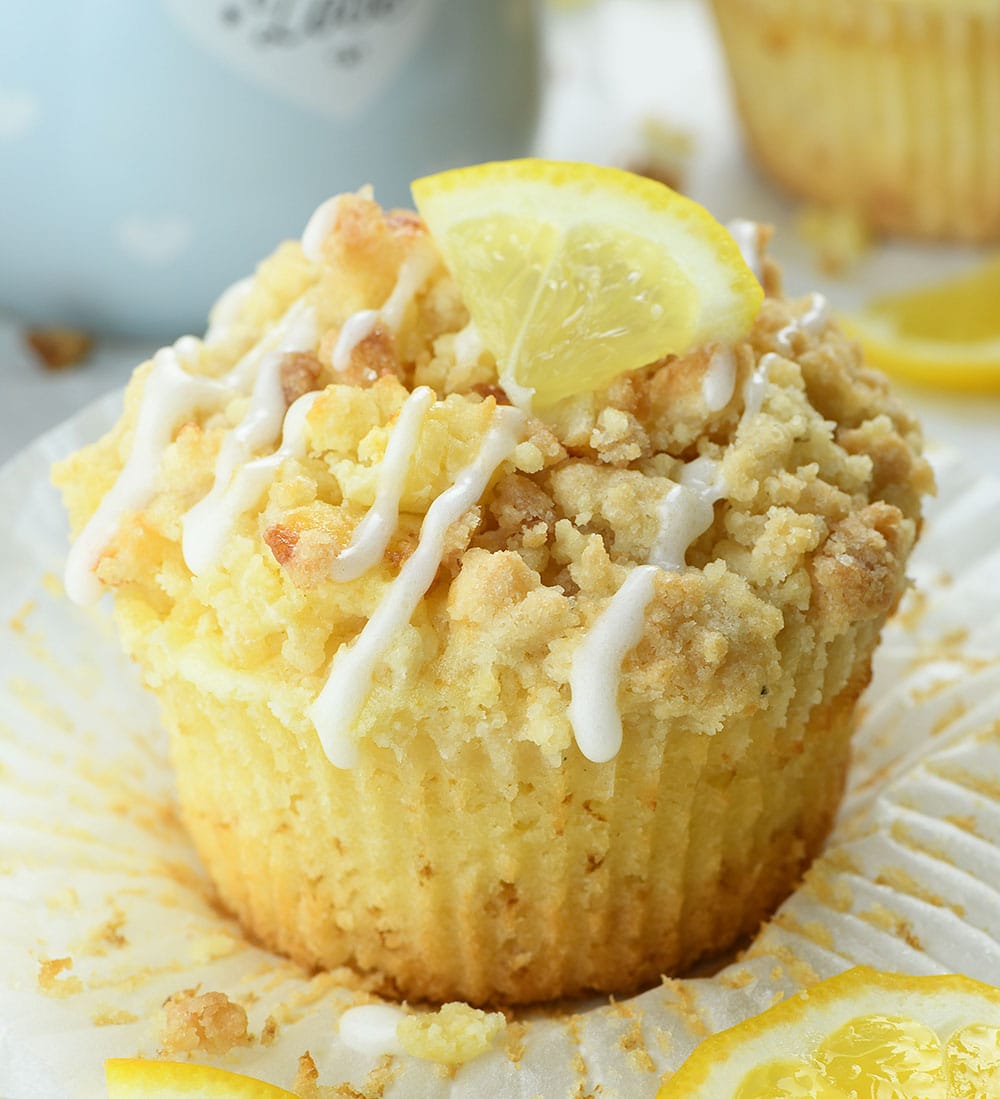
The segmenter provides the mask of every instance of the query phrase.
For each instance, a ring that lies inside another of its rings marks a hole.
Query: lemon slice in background
[[[527,159],[458,169],[417,180],[412,187],[416,204],[458,285],[483,343],[497,356],[501,383],[515,402],[546,406],[571,395],[597,389],[624,372],[708,342],[733,342],[746,335],[759,310],[764,294],[727,231],[697,204],[657,182],[621,170],[590,165]]]
[[[981,1099],[1000,1095],[1000,989],[960,976],[906,977],[859,967],[820,983],[769,1010],[703,1042],[658,1093],[658,1099],[946,1099]]]
[[[168,1062],[139,1059],[112,1059],[105,1062],[109,1099],[202,1099],[297,1099],[294,1094],[276,1086],[255,1079],[216,1068],[188,1063]]]
[[[994,259],[964,276],[924,288],[875,298],[863,311],[843,318],[846,328],[861,343],[868,362],[904,380],[956,390],[1000,392],[1000,259]]]

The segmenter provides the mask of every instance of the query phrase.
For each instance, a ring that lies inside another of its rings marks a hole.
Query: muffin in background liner
[[[200,1048],[181,1057],[244,1072],[315,1098],[317,1084],[399,1099],[470,1099],[488,1094],[563,1099],[589,1092],[648,1099],[704,1036],[752,1016],[778,999],[857,963],[908,973],[962,972],[1000,986],[1000,799],[1000,481],[937,456],[938,491],[911,566],[916,585],[887,627],[863,703],[846,798],[828,847],[792,896],[744,954],[711,978],[668,980],[628,1001],[573,1003],[548,1011],[513,1010],[493,1048],[451,1072],[417,1056],[358,1051],[337,1030],[344,1009],[378,1001],[351,970],[315,974],[261,948],[222,909],[180,823],[158,715],[101,609],[83,612],[69,605],[56,578],[64,560],[66,535],[61,503],[49,483],[49,465],[108,430],[120,413],[117,395],[49,434],[0,471],[0,507],[20,518],[0,545],[0,566],[10,582],[0,592],[4,690],[0,694],[0,803],[3,807],[0,918],[6,937],[0,956],[0,1093],[12,1099],[102,1099],[105,1058],[163,1055],[163,1001],[189,988],[228,996],[248,1017],[248,1042],[214,1054]]]
[[[307,966],[359,969],[384,992],[411,1000],[528,1003],[593,992],[631,993],[749,936],[791,890],[827,836],[842,791],[856,706],[883,622],[899,598],[929,476],[916,425],[815,303],[769,297],[747,341],[731,350],[732,392],[715,408],[704,393],[715,356],[703,350],[640,370],[528,424],[477,506],[451,528],[437,578],[385,652],[355,726],[357,764],[338,768],[327,759],[309,712],[338,649],[358,635],[413,550],[422,515],[474,456],[495,413],[494,368],[486,354],[469,363],[454,348],[467,318],[448,274],[437,264],[391,337],[376,329],[344,373],[330,373],[328,351],[355,310],[378,307],[427,243],[413,215],[383,214],[367,196],[344,197],[318,260],[287,243],[266,263],[223,336],[194,347],[191,370],[218,377],[282,317],[308,308],[316,317],[320,356],[301,346],[280,361],[297,386],[305,375],[319,395],[307,415],[304,452],[280,466],[257,503],[240,514],[215,564],[193,577],[181,556],[182,515],[208,491],[221,440],[246,411],[245,397],[182,428],[164,452],[157,492],[107,543],[97,573],[114,592],[118,630],[164,709],[184,820],[225,904],[261,942]],[[605,764],[583,758],[567,716],[571,656],[634,565],[645,563],[659,528],[659,507],[695,457],[715,463],[724,494],[676,571],[658,570],[640,641],[624,660],[618,701],[625,736],[620,753]],[[333,581],[328,572],[372,498],[378,463],[404,402],[421,383],[438,392],[404,480],[400,528],[379,564],[356,580]],[[129,452],[148,367],[128,387],[124,420],[106,437],[56,470],[76,530],[94,511]]]
[[[792,191],[824,205],[857,210],[874,229],[919,237],[979,241],[1000,240],[1000,7],[984,0],[712,0],[737,102],[751,149],[768,174]]]

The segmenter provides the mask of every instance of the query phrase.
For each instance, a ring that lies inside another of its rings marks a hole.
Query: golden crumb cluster
[[[199,349],[188,369],[219,379],[301,298],[316,312],[316,347],[284,354],[279,375],[285,402],[320,390],[307,415],[304,452],[283,462],[234,525],[214,565],[193,577],[181,553],[182,517],[210,490],[223,441],[248,411],[246,394],[179,424],[163,454],[152,499],[122,522],[101,554],[96,574],[113,592],[121,636],[159,698],[170,730],[185,820],[228,905],[268,944],[312,965],[352,965],[384,976],[386,991],[429,1000],[526,1001],[596,990],[630,991],[746,935],[785,896],[827,832],[842,787],[855,699],[866,683],[879,629],[898,599],[931,473],[920,455],[919,429],[834,325],[795,328],[810,303],[780,298],[772,269],[766,303],[747,341],[733,349],[736,378],[731,400],[711,412],[703,391],[715,348],[654,363],[531,419],[478,502],[448,528],[435,580],[380,660],[353,731],[360,757],[351,770],[331,765],[309,715],[337,653],[356,639],[416,550],[427,511],[474,459],[504,397],[490,352],[467,347],[468,316],[448,271],[436,263],[394,329],[380,318],[335,370],[338,338],[359,311],[380,309],[412,256],[432,246],[415,214],[383,211],[366,194],[342,197],[318,257],[289,242],[263,263],[233,319]],[[697,457],[716,461],[725,492],[680,570],[659,572],[639,643],[624,658],[617,700],[625,739],[614,761],[596,765],[580,755],[567,714],[572,657],[632,568],[646,562],[658,535],[661,501]],[[399,520],[378,563],[354,580],[332,580],[330,571],[375,500],[383,457],[403,404],[418,385],[435,391],[400,491]],[[66,460],[55,473],[78,531],[114,483],[133,444],[148,363],[128,386],[124,418],[106,438]],[[746,413],[748,385],[767,354],[760,412]]]

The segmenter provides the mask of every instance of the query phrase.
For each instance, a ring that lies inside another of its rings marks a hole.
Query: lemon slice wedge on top
[[[658,1099],[976,1099],[1000,1096],[1000,989],[960,976],[907,977],[859,967],[818,984],[767,1011],[703,1042],[658,1093]]]
[[[621,373],[706,343],[733,343],[747,334],[759,310],[764,294],[729,233],[699,205],[655,181],[616,169],[585,164],[528,159],[457,169],[417,180],[412,186],[415,202],[457,283],[483,343],[497,357],[501,384],[515,403],[546,407],[564,398],[603,387]]]

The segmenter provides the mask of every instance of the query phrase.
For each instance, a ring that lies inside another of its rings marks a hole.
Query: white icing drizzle
[[[433,271],[437,263],[436,253],[428,243],[424,242],[417,245],[412,253],[401,266],[396,283],[390,295],[379,310],[368,309],[359,311],[347,318],[338,336],[331,358],[333,369],[342,373],[350,364],[351,356],[356,346],[372,332],[377,324],[381,323],[394,334],[398,332],[404,318],[407,307]]]
[[[326,684],[308,711],[327,756],[336,767],[351,767],[357,760],[357,746],[350,732],[370,692],[375,668],[399,631],[410,620],[417,605],[430,586],[440,566],[447,529],[479,501],[497,467],[511,454],[523,431],[524,418],[515,408],[499,407],[474,461],[459,473],[453,483],[433,501],[424,518],[417,547],[388,588],[359,635],[335,654]]]
[[[389,540],[397,526],[400,499],[409,467],[418,442],[425,415],[436,397],[430,387],[420,386],[411,393],[401,408],[379,468],[376,495],[373,504],[354,531],[349,545],[333,562],[330,569],[331,578],[338,581],[353,580],[372,568],[382,558]]]
[[[482,339],[474,322],[470,320],[468,324],[455,335],[453,348],[457,367],[462,370],[467,370],[476,365],[485,348]]]
[[[726,228],[734,240],[746,264],[759,282],[763,282],[763,257],[760,245],[759,227],[756,222],[744,219],[734,219],[727,224]]]
[[[719,346],[713,351],[705,374],[702,381],[702,395],[709,412],[715,412],[721,410],[728,404],[734,393],[736,377],[736,365],[735,354],[730,346]]]
[[[232,328],[253,288],[253,278],[249,276],[235,282],[222,293],[211,310],[210,321],[205,337],[205,343],[211,345],[225,340],[229,335]]]
[[[105,547],[118,528],[125,513],[143,508],[153,495],[162,455],[180,424],[200,411],[215,407],[228,393],[224,382],[187,373],[182,363],[201,343],[193,337],[185,337],[173,346],[157,350],[143,389],[130,453],[119,476],[71,547],[65,570],[65,588],[70,599],[77,604],[93,603],[104,590],[94,571]]]
[[[802,333],[809,335],[817,335],[828,325],[830,317],[830,308],[827,300],[821,293],[812,293],[809,298],[809,305],[806,311],[799,317],[793,319],[776,334],[775,341],[783,351],[790,353],[794,350],[792,341],[795,334]]]
[[[570,676],[571,699],[568,715],[576,741],[583,755],[592,762],[603,763],[612,760],[620,749],[623,735],[617,697],[622,664],[625,656],[638,642],[643,632],[646,608],[653,597],[657,565],[645,565],[633,568],[588,632],[573,655]]]
[[[768,375],[770,367],[774,362],[779,361],[779,356],[772,352],[767,352],[760,360],[759,364],[746,380],[743,389],[744,410],[737,431],[741,428],[759,413],[762,405],[768,380]]]
[[[397,1029],[400,1021],[407,1016],[400,1008],[386,1004],[370,1004],[347,1009],[339,1019],[339,1036],[347,1047],[358,1052],[375,1057],[388,1053],[396,1054],[404,1052],[398,1037]]]
[[[660,504],[658,534],[648,557],[649,563],[666,571],[678,571],[684,568],[686,553],[692,543],[711,526],[714,515],[714,504],[726,494],[719,477],[718,463],[708,457],[701,457],[683,466],[679,481],[669,489]]]
[[[306,455],[306,417],[320,394],[316,391],[301,396],[290,407],[283,420],[281,445],[274,452],[241,464],[223,490],[213,498],[210,512],[197,516],[193,508],[185,518],[195,516],[194,521],[201,524],[197,537],[191,539],[192,555],[202,571],[218,559],[229,536],[241,517],[260,499],[284,462],[291,460],[300,460]],[[200,575],[188,558],[188,533],[191,528],[185,525],[185,560],[193,574]]]
[[[348,317],[340,331],[331,356],[331,365],[335,371],[342,372],[348,368],[354,350],[374,329],[380,318],[379,310],[367,309],[356,312]]]
[[[654,578],[657,571],[682,571],[689,546],[713,523],[714,504],[726,495],[719,463],[704,455],[684,465],[678,481],[667,492],[660,504],[658,533],[648,556],[649,564],[633,568],[573,654],[570,676],[571,700],[568,713],[575,739],[585,757],[595,762],[606,762],[616,757],[622,742],[622,727],[617,701],[623,659],[641,638],[646,608],[654,592]],[[743,386],[744,409],[738,430],[759,414],[765,394],[770,363],[778,358],[773,352],[765,355]]]
[[[64,582],[70,600],[83,605],[98,600],[103,589],[94,572],[104,548],[119,527],[125,512],[142,509],[154,494],[161,458],[182,423],[199,413],[214,410],[255,382],[263,358],[276,347],[300,343],[307,329],[315,335],[315,319],[312,309],[301,299],[295,302],[259,343],[252,348],[223,377],[215,379],[188,373],[182,362],[197,357],[203,342],[192,336],[181,337],[173,346],[158,350],[153,358],[153,365],[143,387],[131,449],[121,473],[71,547],[67,560]]]
[[[286,407],[280,373],[283,357],[288,353],[312,350],[318,339],[315,311],[301,302],[290,310],[283,321],[279,347],[261,356],[253,385],[249,406],[241,422],[224,436],[216,462],[214,482],[208,494],[195,504],[182,518],[182,550],[185,562],[194,575],[200,575],[215,563],[230,532],[233,518],[227,491],[237,472],[255,452],[274,444],[282,430]]]
[[[303,232],[301,239],[302,250],[306,258],[315,263],[322,262],[322,247],[332,228],[336,219],[341,196],[337,195],[323,202],[312,214]]]

